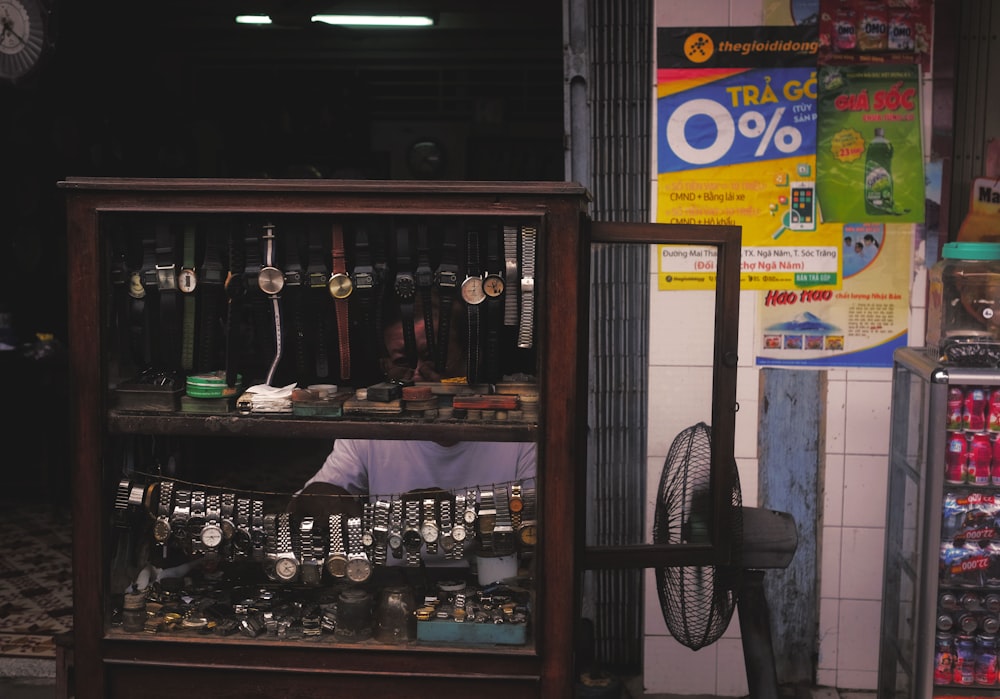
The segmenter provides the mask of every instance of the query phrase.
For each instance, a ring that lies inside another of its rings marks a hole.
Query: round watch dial
[[[153,531],[154,539],[158,542],[162,543],[166,542],[169,538],[171,531],[170,522],[164,517],[160,517],[155,521]]]
[[[402,536],[398,533],[393,533],[389,535],[388,542],[389,547],[393,549],[398,549],[402,547],[403,543]]]
[[[518,534],[520,542],[523,546],[534,546],[537,542],[537,525],[531,524],[527,524],[520,527]]]
[[[298,563],[294,558],[286,557],[279,557],[275,562],[274,572],[278,579],[285,581],[289,581],[294,580],[298,573],[299,567]]]
[[[350,296],[354,289],[353,281],[346,273],[337,273],[332,275],[328,283],[328,289],[331,296],[336,299],[344,299]]]
[[[523,509],[523,500],[519,497],[514,497],[510,498],[509,504],[509,508],[512,513],[520,513]]]
[[[202,528],[200,535],[201,541],[203,545],[211,549],[218,547],[223,542],[223,533],[220,526],[213,524],[208,524]]]
[[[479,516],[479,528],[482,533],[492,533],[495,527],[495,515],[491,514],[481,514]]]
[[[222,531],[224,539],[228,541],[232,539],[234,535],[235,531],[235,527],[232,521],[227,520],[223,520],[221,524]]]
[[[463,519],[465,523],[470,525],[476,522],[476,512],[473,508],[469,508],[464,511],[463,515]]]
[[[339,578],[344,577],[347,572],[347,557],[341,554],[336,554],[329,557],[326,562],[326,567],[327,571],[331,576]]]
[[[480,277],[474,277],[470,276],[465,279],[461,286],[461,296],[464,301],[470,305],[474,305],[482,303],[486,297],[483,287],[483,279]]]
[[[361,542],[364,547],[371,547],[374,543],[374,538],[372,532],[368,531],[362,532]]]
[[[498,275],[494,274],[488,274],[483,281],[483,290],[486,296],[494,298],[499,297],[504,292],[504,279]]]
[[[280,293],[284,285],[284,276],[282,272],[273,267],[262,267],[258,276],[258,284],[260,288],[265,294],[274,295]]]
[[[367,558],[354,558],[347,561],[347,578],[351,581],[357,583],[365,582],[370,577],[372,570],[370,562]]]
[[[439,544],[442,550],[446,552],[449,552],[453,550],[456,544],[456,542],[452,534],[443,534],[439,540]]]
[[[420,532],[414,529],[412,530],[408,530],[404,533],[402,538],[404,547],[412,551],[419,550],[422,540]]]
[[[408,275],[397,275],[394,286],[397,296],[403,299],[408,299],[414,296],[415,292],[415,281],[413,277],[407,274]]]
[[[462,542],[466,540],[467,536],[467,531],[464,525],[457,524],[452,527],[451,533],[451,538],[456,542]]]
[[[437,526],[432,523],[425,523],[421,526],[420,533],[423,540],[428,543],[437,542],[439,533]]]

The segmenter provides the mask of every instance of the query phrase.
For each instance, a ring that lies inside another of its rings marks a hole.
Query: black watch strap
[[[478,303],[467,303],[467,321],[466,374],[468,384],[478,383],[480,379],[480,312]],[[469,228],[466,237],[466,272],[467,278],[480,276],[480,265],[479,232],[473,228]]]
[[[223,251],[225,247],[225,232],[213,226],[206,232],[204,252],[201,265],[198,271],[198,285],[196,291],[198,306],[198,339],[195,356],[195,369],[202,373],[218,369],[220,365],[219,351],[225,295],[225,265],[223,261]]]
[[[496,383],[501,378],[500,355],[501,331],[504,321],[504,299],[502,293],[498,295],[488,294],[485,304],[486,308],[484,349],[485,353],[482,370],[482,379],[489,383]],[[500,230],[494,226],[488,226],[485,231],[487,238],[487,262],[486,271],[487,275],[495,275],[499,279],[503,278],[502,274],[503,266],[500,253]]]
[[[440,262],[435,274],[435,279],[438,292],[438,328],[436,344],[435,365],[439,375],[446,376],[450,339],[452,309],[459,285],[458,242],[459,232],[456,224],[448,223],[445,229]]]
[[[396,227],[396,271],[394,287],[398,299],[404,344],[405,364],[415,369],[417,365],[417,353],[414,321],[416,284],[413,272],[413,266],[410,250],[410,228],[404,224]]]
[[[426,345],[426,357],[433,360],[436,356],[436,342],[434,326],[433,299],[434,271],[431,266],[429,234],[427,224],[422,222],[416,225],[417,241],[417,263],[415,273],[415,278],[423,319],[423,328]]]
[[[306,342],[312,353],[311,369],[315,378],[321,382],[328,380],[330,375],[329,360],[330,336],[332,328],[329,316],[329,305],[331,301],[328,288],[329,274],[326,264],[325,240],[328,238],[321,223],[317,223],[311,226],[308,233],[306,278],[308,287],[307,296],[306,324],[309,330],[306,334]]]
[[[171,368],[179,366],[180,358],[180,302],[177,284],[177,274],[175,236],[168,223],[163,221],[156,223],[155,244],[156,263],[155,267],[158,295],[160,337],[153,349],[159,351],[154,362],[161,368]]]

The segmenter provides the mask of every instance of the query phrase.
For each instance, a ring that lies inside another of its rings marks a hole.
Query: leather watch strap
[[[436,356],[436,341],[434,327],[433,298],[434,272],[431,266],[429,234],[427,224],[422,222],[416,225],[417,241],[417,260],[415,272],[415,280],[420,302],[423,320],[423,327],[426,346],[426,357],[433,360]]]
[[[305,311],[308,288],[301,255],[302,228],[288,227],[282,236],[284,255],[284,287],[282,295],[284,303],[284,333],[286,346],[294,360],[296,382],[307,386],[311,379],[307,359],[306,324]]]
[[[454,224],[448,223],[445,230],[440,263],[435,274],[435,280],[438,292],[438,327],[435,358],[435,366],[439,375],[446,376],[450,339],[452,309],[459,283],[458,246],[458,230]]]
[[[462,289],[467,311],[466,375],[468,384],[478,383],[480,379],[480,311],[479,306],[485,298],[482,289],[482,281],[480,266],[479,233],[474,229],[468,229],[466,237],[466,278],[463,283]]]
[[[394,287],[398,299],[404,344],[405,364],[413,369],[417,367],[417,353],[414,321],[416,284],[413,272],[413,265],[410,250],[410,230],[408,226],[400,225],[396,228],[396,271]]]
[[[209,229],[205,237],[204,253],[201,266],[198,270],[198,284],[196,294],[198,302],[198,316],[197,347],[195,357],[195,369],[199,372],[206,372],[218,369],[220,365],[219,358],[220,320],[223,314],[225,293],[224,289],[225,271],[222,255],[225,245],[225,233],[220,229],[214,227]]]
[[[161,221],[156,223],[156,264],[155,268],[157,280],[160,340],[154,345],[154,350],[160,350],[154,363],[163,368],[179,366],[180,355],[179,306],[179,293],[177,285],[177,270],[175,260],[175,235],[166,221]]]
[[[140,263],[138,268],[130,272],[128,286],[129,304],[128,317],[131,352],[133,360],[138,367],[145,368],[153,363],[152,350],[153,340],[151,336],[152,330],[150,319],[157,292],[156,269],[156,242],[151,232],[143,236]]]
[[[184,226],[182,242],[182,264],[181,269],[177,276],[177,286],[183,297],[182,318],[182,330],[180,364],[181,368],[186,372],[190,372],[194,367],[194,359],[197,300],[195,294],[198,280],[195,265],[196,228],[193,223]]]
[[[489,383],[495,383],[501,379],[500,355],[501,333],[504,317],[504,300],[503,296],[504,280],[500,252],[500,232],[495,226],[488,226],[485,231],[487,238],[486,276],[484,280],[484,286],[486,313],[485,323],[486,327],[484,347],[485,355],[481,375],[483,380]]]
[[[312,350],[312,368],[315,378],[322,381],[329,378],[329,363],[328,358],[330,325],[328,321],[328,306],[330,302],[328,286],[329,276],[325,260],[324,232],[317,224],[309,228],[308,234],[306,275],[308,284],[307,325],[312,328],[311,333],[307,333],[307,344]]]
[[[534,318],[534,303],[536,236],[537,232],[536,226],[522,225],[521,230],[521,256],[520,260],[521,272],[520,286],[521,300],[521,309],[518,333],[518,348],[531,348],[533,344]]]
[[[333,305],[336,322],[339,363],[339,380],[345,384],[351,379],[350,325],[349,320],[349,298],[353,291],[353,282],[348,274],[346,258],[343,227],[341,223],[335,221],[332,225],[331,246],[331,275],[328,288],[333,299]]]

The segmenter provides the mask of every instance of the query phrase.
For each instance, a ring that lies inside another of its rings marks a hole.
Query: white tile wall
[[[869,691],[876,688],[881,597],[891,378],[890,369],[828,369],[822,482],[823,498],[820,528],[817,686]],[[719,642],[697,652],[691,651],[670,638],[660,610],[652,571],[647,571],[644,687],[647,693],[743,696],[747,691],[742,649],[736,619]],[[653,277],[650,380],[657,386],[674,386],[673,395],[696,396],[710,389],[709,352],[695,340],[679,343],[674,329],[703,318],[711,311],[711,295],[706,292],[685,292],[685,303],[677,303],[678,293],[658,294]],[[753,342],[758,292],[743,291],[740,301],[738,399],[735,448],[745,504],[755,506],[757,497],[758,403],[759,370],[753,366]],[[655,0],[656,26],[686,26],[753,25],[761,23],[763,1],[706,0],[696,3]],[[666,403],[651,406],[649,457],[653,493],[665,454],[675,433],[692,422],[691,415],[710,408],[701,404],[672,407]],[[926,274],[923,268],[924,249],[916,249],[911,294],[910,345],[923,344]],[[931,79],[925,76],[923,88],[924,105],[930,105]],[[654,164],[651,186],[655,204],[656,182]],[[925,128],[925,155],[928,151],[929,129]]]

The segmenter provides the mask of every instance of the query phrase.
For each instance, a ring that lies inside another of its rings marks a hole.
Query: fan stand
[[[793,516],[788,513],[744,506],[742,510],[743,520],[743,579],[737,604],[749,694],[752,699],[778,699],[778,686],[770,622],[770,614],[763,587],[764,569],[782,569],[788,567],[797,548],[798,538]]]

